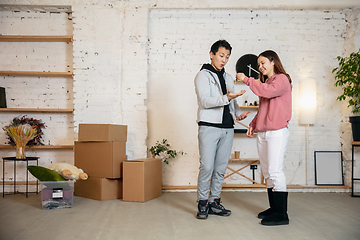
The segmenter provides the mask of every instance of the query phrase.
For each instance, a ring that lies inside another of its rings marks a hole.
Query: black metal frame
[[[355,195],[354,192],[354,181],[360,181],[360,178],[354,178],[354,160],[355,162],[354,155],[354,148],[356,147],[360,147],[360,142],[353,142],[352,145],[352,169],[351,186],[351,196],[354,197],[360,197],[360,195]]]
[[[344,185],[344,181],[343,166],[343,160],[342,151],[314,151],[314,156],[315,172],[315,185],[328,185],[340,186]],[[323,183],[318,184],[317,181],[317,173],[316,154],[318,153],[340,153],[341,169],[341,184],[329,184]]]
[[[39,157],[26,157],[26,159],[16,159],[16,157],[3,157],[3,199],[5,195],[7,195],[21,193],[21,194],[25,192],[16,192],[16,162],[25,162],[26,160],[27,165],[26,163],[27,168],[29,165],[29,161],[36,161],[36,165],[38,166],[38,161]],[[14,192],[9,194],[5,194],[5,161],[13,161],[14,163],[14,181],[13,179],[14,187]],[[25,195],[26,193],[26,198],[28,198],[28,193],[37,193],[38,195],[38,185],[39,183],[37,179],[36,189],[36,192],[29,192],[28,189],[28,170],[26,167],[26,190]]]

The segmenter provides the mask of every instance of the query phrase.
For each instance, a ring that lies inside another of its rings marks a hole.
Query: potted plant
[[[171,150],[170,148],[170,144],[168,143],[167,139],[163,139],[162,142],[157,141],[156,144],[149,149],[149,152],[152,154],[153,158],[158,157],[162,159],[166,164],[170,164],[169,163],[168,159],[175,158],[177,155],[182,154],[180,155],[187,154],[182,151]]]
[[[349,120],[351,124],[353,135],[353,141],[360,141],[360,116],[358,115],[360,112],[360,48],[359,51],[351,53],[349,57],[344,57],[338,56],[337,59],[339,63],[339,66],[333,69],[331,73],[335,73],[335,80],[336,78],[335,86],[340,86],[343,90],[343,94],[337,97],[337,100],[341,101],[347,99],[348,99],[348,107],[353,107],[352,112],[358,116],[351,116]]]

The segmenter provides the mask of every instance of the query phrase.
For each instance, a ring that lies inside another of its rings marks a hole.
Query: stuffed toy
[[[73,165],[66,163],[55,163],[45,167],[56,172],[66,179],[75,180],[82,179],[80,180],[85,180],[89,177],[88,176],[82,169],[80,169]]]

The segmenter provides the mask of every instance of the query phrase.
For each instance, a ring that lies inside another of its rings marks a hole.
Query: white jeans
[[[273,191],[282,192],[286,192],[286,178],[284,173],[283,168],[284,157],[289,137],[289,132],[288,128],[282,128],[282,129],[270,131],[258,132],[257,137],[257,144],[260,161],[260,165],[262,170],[262,174],[267,181],[267,188],[273,188]]]

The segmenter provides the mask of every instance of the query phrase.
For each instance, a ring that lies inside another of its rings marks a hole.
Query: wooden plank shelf
[[[234,133],[237,134],[246,134],[247,133],[247,129],[234,129]],[[256,135],[258,133],[254,132],[253,135]]]
[[[320,190],[329,189],[349,189],[352,187],[346,186],[337,186],[331,185],[311,186],[291,185],[287,185],[287,189],[322,189]],[[252,189],[257,188],[263,188],[267,189],[265,184],[225,184],[225,183],[221,186],[224,188],[248,188]],[[163,186],[162,189],[165,190],[182,190],[197,189],[197,185],[187,185],[185,186]]]
[[[71,36],[44,36],[26,35],[0,35],[0,42],[73,42],[73,37]]]
[[[50,113],[73,113],[73,109],[59,109],[41,108],[0,108],[0,113],[3,112],[33,112]]]
[[[235,79],[233,80],[235,84],[237,83],[244,84],[244,82],[243,81],[238,79]],[[260,79],[255,79],[255,81],[260,81]]]
[[[44,77],[73,77],[73,73],[71,72],[53,72],[35,71],[0,71],[0,75],[11,76],[25,76]]]
[[[74,147],[74,145],[43,145],[39,146],[34,146],[30,147],[26,146],[25,150],[32,150],[32,149],[36,150],[57,149],[73,149]],[[10,145],[0,145],[0,149],[14,149],[16,148]]]
[[[264,184],[223,184],[222,187],[225,188],[266,188],[266,185]]]
[[[258,106],[251,105],[249,106],[239,106],[241,110],[242,109],[257,109],[260,107]]]
[[[230,158],[229,161],[259,161],[259,158],[239,158],[241,159]]]

